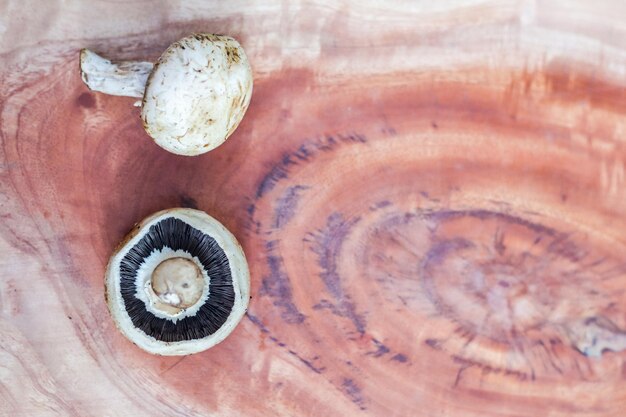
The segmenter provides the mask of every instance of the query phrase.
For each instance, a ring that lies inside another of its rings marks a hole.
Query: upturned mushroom
[[[218,221],[202,211],[189,209],[176,208],[155,213],[139,223],[123,241],[111,257],[107,268],[105,282],[107,304],[116,325],[127,338],[145,351],[160,355],[187,355],[205,350],[224,340],[234,329],[245,313],[249,299],[249,271],[243,251],[233,235]]]
[[[249,105],[253,86],[252,72],[246,55],[240,44],[232,37],[209,34],[193,34],[170,45],[155,63],[126,61],[114,63],[87,49],[80,50],[80,65],[82,81],[92,90],[114,95],[143,98],[135,104],[142,107],[141,116],[145,130],[159,146],[175,154],[191,156],[208,152],[223,143],[239,125]]]

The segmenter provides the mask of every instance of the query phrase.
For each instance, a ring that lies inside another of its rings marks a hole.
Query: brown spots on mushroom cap
[[[188,37],[189,38],[193,38],[197,40],[202,42],[205,41],[212,42],[220,40],[229,39],[230,37],[223,35],[219,34],[201,33],[194,33],[194,34]]]
[[[175,42],[162,54],[149,77],[144,96],[143,106],[141,112],[145,130],[155,141],[158,145],[173,153],[190,156],[204,153],[222,144],[236,128],[243,117],[248,106],[252,88],[252,72],[242,47],[235,39],[225,36],[206,34],[194,34]],[[248,91],[242,91],[242,86],[246,87]]]
[[[226,46],[225,48],[229,65],[233,64],[234,63],[239,63],[241,59],[237,48],[235,47],[230,46]]]

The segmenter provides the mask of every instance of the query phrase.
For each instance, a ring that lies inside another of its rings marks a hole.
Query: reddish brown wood
[[[626,224],[625,163],[626,10],[620,2],[469,1],[420,3],[292,1],[281,5],[264,2],[213,4],[202,2],[161,10],[143,3],[40,4],[29,13],[24,2],[10,2],[0,22],[5,31],[0,44],[0,216],[0,364],[0,415],[278,415],[585,416],[622,417],[626,408]],[[114,328],[103,298],[103,273],[109,254],[133,224],[154,211],[175,206],[200,207],[225,224],[242,243],[250,264],[253,295],[248,315],[226,341],[207,352],[180,359],[151,356],[134,347]],[[235,134],[221,147],[201,157],[187,158],[166,153],[147,138],[132,99],[92,94],[78,76],[78,50],[86,46],[118,59],[154,59],[170,42],[194,30],[228,33],[241,40],[255,71],[255,88],[249,111]],[[614,351],[595,352],[589,343],[593,339]],[[601,356],[592,359],[579,351],[588,348]]]

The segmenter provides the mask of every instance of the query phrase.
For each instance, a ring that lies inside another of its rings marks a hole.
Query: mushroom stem
[[[143,98],[146,83],[149,75],[153,68],[153,63],[137,61],[125,61],[114,63],[87,49],[82,49],[80,53],[80,61],[81,77],[85,84],[92,90],[101,92],[112,95]]]
[[[199,300],[202,295],[204,284],[204,279],[200,270],[194,262],[185,258],[178,257],[165,260],[158,265],[151,275],[149,293],[157,309],[171,314],[176,314],[184,309],[191,307]]]

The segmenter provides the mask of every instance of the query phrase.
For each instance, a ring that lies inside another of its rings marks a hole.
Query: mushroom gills
[[[146,335],[163,342],[177,342],[204,338],[214,333],[225,323],[233,308],[235,297],[229,262],[224,251],[211,236],[205,234],[177,218],[167,218],[150,227],[146,235],[129,250],[120,263],[120,289],[125,309],[135,327],[142,330]],[[158,316],[146,308],[146,303],[136,295],[144,289],[138,283],[137,274],[145,259],[154,252],[169,248],[175,251],[181,250],[190,253],[199,260],[209,278],[208,297],[194,314],[181,318]]]

